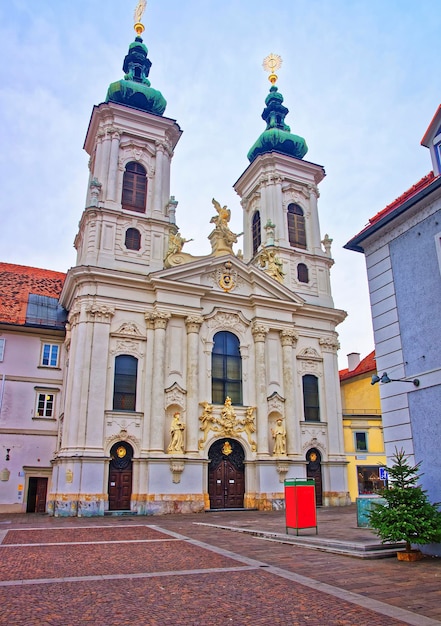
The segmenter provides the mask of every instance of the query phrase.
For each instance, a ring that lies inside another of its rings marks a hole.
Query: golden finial
[[[145,29],[144,25],[141,22],[141,20],[147,4],[146,0],[139,0],[138,4],[135,9],[134,14],[134,28],[137,36],[140,36]]]
[[[273,53],[270,53],[263,61],[263,67],[269,74],[268,78],[270,82],[274,85],[278,77],[274,72],[279,69],[282,64],[282,60],[281,56]]]

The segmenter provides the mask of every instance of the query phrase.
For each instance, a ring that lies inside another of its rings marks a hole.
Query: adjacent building
[[[432,501],[441,501],[441,463],[439,453],[441,438],[439,402],[441,391],[441,320],[438,312],[441,306],[441,105],[436,112],[421,142],[431,152],[432,170],[401,196],[374,216],[366,227],[346,244],[346,249],[365,253],[370,294],[377,366],[379,375],[386,455],[390,459],[396,448],[405,450],[414,462],[422,462],[422,483]]]
[[[348,485],[352,503],[359,497],[370,496],[377,493],[385,484],[383,479],[380,475],[380,466],[386,463],[384,448],[382,420],[379,389],[377,385],[371,385],[372,377],[377,371],[375,352],[373,351],[361,360],[359,353],[352,353],[348,355],[348,368],[339,371],[341,392],[344,439],[346,456],[348,463]]]
[[[318,186],[325,175],[323,167],[304,160],[307,149],[305,139],[291,133],[284,119],[288,113],[273,73],[262,116],[267,126],[248,153],[249,165],[235,184],[243,214],[243,254],[232,251],[240,236],[229,229],[230,209],[211,197],[200,213],[206,215],[212,254],[200,257],[186,253],[178,225],[177,201],[170,193],[171,161],[182,132],[176,121],[164,116],[166,101],[148,79],[151,65],[139,22],[136,37],[123,61],[124,78],[111,84],[104,102],[93,108],[84,146],[88,154],[90,173],[86,203],[75,240],[78,261],[67,273],[61,290],[50,294],[68,315],[65,331],[57,327],[47,339],[45,326],[35,330],[35,345],[49,345],[49,367],[38,377],[42,363],[37,347],[27,360],[36,394],[56,395],[44,461],[48,479],[47,511],[54,516],[87,516],[128,510],[141,514],[202,511],[211,508],[282,508],[284,478],[315,477],[318,504],[341,505],[349,503],[337,361],[338,339],[336,328],[347,315],[334,307],[330,287],[331,239],[319,233]],[[15,421],[26,429],[36,422],[28,415],[36,400],[28,398],[19,405],[4,405],[2,413],[8,437]],[[16,502],[17,473],[39,462],[27,457],[30,444],[13,451],[17,465],[9,479],[10,491],[5,498]],[[16,358],[16,370],[12,374],[8,347],[2,367],[9,395],[14,395],[13,376],[24,377],[22,359]],[[22,481],[22,501],[29,501],[29,487]],[[30,434],[19,433],[27,442],[35,441],[35,424]],[[58,361],[50,361],[56,345]],[[26,338],[32,332],[25,321]]]

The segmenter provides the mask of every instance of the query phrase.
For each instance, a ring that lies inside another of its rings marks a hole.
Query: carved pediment
[[[125,338],[144,340],[147,339],[140,330],[136,323],[130,321],[126,321],[121,324],[117,330],[110,333],[112,337]]]
[[[320,361],[324,360],[322,358],[315,349],[311,347],[307,347],[302,350],[298,355],[297,353],[297,359],[312,361]]]

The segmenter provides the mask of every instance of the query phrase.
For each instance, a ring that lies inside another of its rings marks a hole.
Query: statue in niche
[[[175,452],[183,454],[184,450],[184,436],[185,424],[181,421],[181,417],[179,412],[175,412],[172,421],[170,429],[171,439],[170,443],[167,450],[169,454]]]
[[[258,258],[261,267],[264,268],[265,273],[269,275],[282,284],[285,274],[283,271],[283,263],[277,255],[275,250],[271,248],[264,247]]]
[[[273,454],[276,455],[286,455],[286,431],[283,425],[283,421],[280,417],[276,422],[276,427],[272,431],[272,436],[275,441],[274,443]]]

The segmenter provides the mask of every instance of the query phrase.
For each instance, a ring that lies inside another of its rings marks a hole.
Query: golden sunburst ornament
[[[274,85],[277,80],[277,76],[275,72],[280,68],[282,64],[282,60],[281,56],[273,53],[271,53],[266,57],[265,57],[262,64],[265,71],[269,72],[268,80]]]

